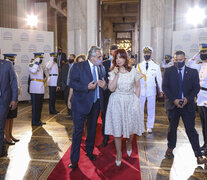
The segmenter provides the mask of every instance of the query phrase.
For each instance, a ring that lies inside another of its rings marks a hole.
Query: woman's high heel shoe
[[[119,166],[121,165],[121,161],[115,160],[116,166],[120,167]]]
[[[131,147],[131,150],[126,150],[127,152],[128,157],[130,157],[132,153],[132,147]],[[127,148],[128,148],[128,142],[126,144],[127,144]],[[133,146],[131,145],[131,146]]]
[[[116,166],[118,166],[118,168],[121,164],[121,160],[117,160],[117,155],[116,157],[116,161],[115,159]],[[122,156],[122,155],[121,154],[121,156]]]
[[[127,150],[127,153],[128,157],[130,157],[132,153],[132,150],[128,150],[130,151]]]

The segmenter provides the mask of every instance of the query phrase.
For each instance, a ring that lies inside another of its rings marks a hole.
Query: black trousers
[[[187,107],[183,107],[185,108],[175,108],[172,110],[168,111],[169,126],[168,133],[168,138],[167,136],[168,142],[168,147],[172,149],[173,149],[176,147],[177,137],[177,129],[179,122],[180,117],[182,117],[182,118],[187,135],[193,149],[194,153],[196,157],[201,156],[202,156],[200,149],[199,140],[198,134],[195,128],[195,111],[193,110],[189,111]]]
[[[49,86],[49,112],[52,113],[50,112],[55,112],[56,110],[55,106],[56,98],[56,86]]]
[[[70,90],[69,86],[66,86],[63,92],[64,96],[64,100],[67,108],[68,114],[71,114],[71,111],[68,107],[68,102],[69,88]]]
[[[31,93],[32,101],[32,126],[39,125],[40,122],[41,124],[41,115],[43,103],[44,94],[37,94]]]
[[[5,147],[4,136],[4,131],[6,119],[9,108],[9,106],[4,106],[6,105],[0,102],[0,155],[1,155],[3,147],[4,145]]]
[[[107,90],[103,92],[104,106],[105,111],[103,112],[104,111],[101,112],[102,124],[102,135],[104,138],[108,138],[109,140],[109,135],[105,135],[105,119],[108,103],[111,92],[108,90]]]
[[[207,108],[204,106],[199,106],[198,109],[199,114],[202,126],[202,131],[204,143],[205,146],[207,146]]]
[[[72,145],[71,150],[70,158],[72,163],[77,162],[78,162],[80,155],[80,146],[82,138],[82,135],[84,127],[84,123],[87,118],[87,129],[86,148],[86,152],[89,153],[93,153],[94,145],[95,141],[96,131],[97,120],[99,115],[100,109],[100,100],[97,100],[96,103],[94,103],[90,112],[87,116],[87,114],[82,114],[78,112],[73,111],[72,113],[74,126],[73,127]]]

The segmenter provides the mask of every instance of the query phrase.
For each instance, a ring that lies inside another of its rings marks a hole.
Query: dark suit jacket
[[[107,61],[106,59],[103,63],[104,68],[105,66],[106,78],[105,80],[108,85],[109,82],[109,78],[108,80],[109,74],[108,73],[110,72],[111,64],[111,60],[107,59]],[[106,111],[108,103],[108,102],[111,92],[109,89],[105,90],[103,93],[104,99],[104,103],[105,111]],[[103,111],[102,115],[104,113]]]
[[[62,60],[66,61],[65,60],[67,59],[66,54],[62,52],[61,54],[60,61],[60,67],[62,67],[63,63],[62,65]],[[58,58],[59,54],[57,54],[57,60],[60,60]],[[56,63],[59,64],[59,62]]]
[[[93,79],[89,63],[88,61],[84,61],[84,62],[77,63],[73,65],[73,66],[71,70],[69,87],[73,88],[73,95],[71,100],[72,106],[72,111],[78,112],[84,114],[88,114],[90,111],[92,107],[94,99],[95,91],[96,90],[88,90],[88,85]],[[102,88],[99,88],[99,92],[100,98],[101,107],[102,111],[104,111],[103,100],[103,92]],[[99,67],[99,79],[102,79],[105,75],[102,68]]]
[[[174,101],[176,99],[178,99],[179,89],[179,82],[178,71],[176,67],[175,66],[171,66],[173,67],[166,68],[163,81],[163,91],[165,95],[165,105],[167,110],[171,110],[175,108]],[[186,106],[190,111],[195,110],[195,106],[194,99],[198,93],[200,89],[199,80],[199,78],[197,70],[185,66],[185,68],[183,78],[183,96],[187,98],[188,102],[186,105]]]
[[[69,68],[69,65],[67,64],[63,64],[60,72],[58,78],[57,86],[60,86],[62,91],[64,91],[67,85],[67,76]]]
[[[13,101],[18,101],[18,91],[17,78],[15,73],[14,68],[11,62],[4,60],[0,60],[0,89],[1,93],[0,100],[0,104],[2,104],[6,107],[9,106],[10,102]],[[1,114],[1,109],[0,112]]]
[[[110,71],[111,64],[111,60],[107,59],[108,60],[104,60],[103,65],[105,67],[106,77],[106,81],[108,85],[109,80],[108,79],[109,75],[108,74]]]

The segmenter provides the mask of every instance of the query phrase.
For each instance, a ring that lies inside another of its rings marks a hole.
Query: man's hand
[[[179,103],[181,99],[176,99],[174,102],[175,106],[179,107],[177,108],[182,108],[182,107]]]
[[[56,91],[59,91],[60,90],[60,86],[57,86],[56,89]]]
[[[10,105],[9,106],[11,109],[12,110],[16,109],[17,107],[18,102],[14,101],[11,101]]]
[[[68,108],[71,109],[71,101],[68,101]]]
[[[164,92],[160,92],[159,97],[162,98],[164,94],[162,93]]]
[[[88,90],[94,90],[96,87],[98,83],[99,82],[94,83],[94,80],[92,81],[88,84]]]
[[[183,100],[182,109],[187,103],[188,102],[186,97],[184,97]]]
[[[107,85],[105,80],[104,79],[103,77],[101,81],[100,79],[98,82],[99,87],[103,88],[104,90],[106,88],[106,84]]]

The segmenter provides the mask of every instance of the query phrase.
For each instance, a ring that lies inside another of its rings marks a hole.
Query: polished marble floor
[[[18,119],[17,117],[14,122],[13,135],[21,140],[13,146],[8,146],[8,157],[0,158],[0,179],[17,180],[35,180],[37,179],[42,180],[46,179],[50,173],[69,147],[71,143],[72,131],[73,124],[70,116],[66,116],[66,108],[64,102],[58,99],[57,104],[57,109],[61,112],[57,115],[50,115],[48,111],[48,101],[44,102],[42,117],[42,120],[47,123],[45,126],[32,128],[31,125],[31,106],[26,102],[19,103],[18,114]],[[162,103],[157,103],[155,127],[152,134],[145,134],[137,140],[139,151],[141,170],[143,180],[207,180],[207,169],[204,165],[198,166],[181,120],[177,133],[178,137],[177,146],[174,152],[175,156],[174,160],[165,159],[164,156],[167,146],[167,142],[166,138],[168,127],[168,121]],[[202,144],[201,127],[198,116],[196,119],[196,128],[199,134],[201,144]]]

